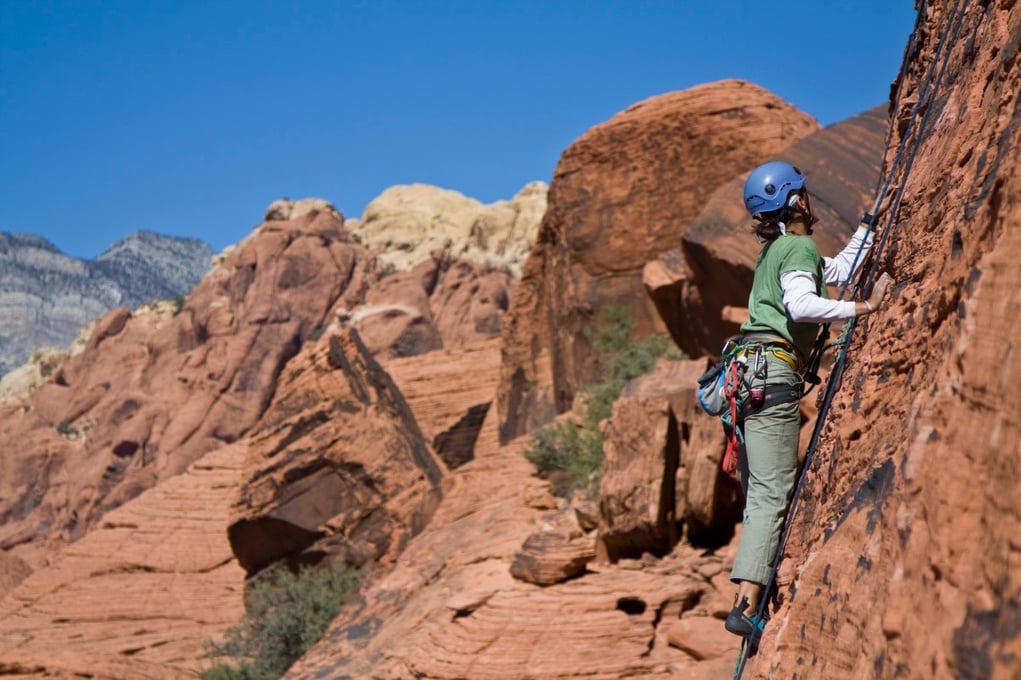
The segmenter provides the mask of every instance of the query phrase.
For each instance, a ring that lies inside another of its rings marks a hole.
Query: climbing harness
[[[737,468],[738,452],[744,442],[741,424],[746,416],[771,406],[800,400],[803,391],[798,385],[767,384],[767,356],[773,356],[785,362],[796,372],[800,372],[804,363],[796,347],[785,339],[767,334],[755,333],[729,338],[723,348],[721,360],[698,379],[699,386],[697,392],[699,402],[707,414],[720,417],[727,437],[727,445],[722,461],[723,470],[731,475]],[[749,373],[749,360],[753,364]]]
[[[950,51],[946,46],[955,44],[969,0],[956,0],[947,20],[948,30],[942,32],[920,88],[918,97],[885,179],[881,176],[877,184],[877,195],[872,212],[862,216],[870,232],[876,226],[875,214],[892,186],[893,179],[899,170],[901,177],[900,185],[894,188],[895,195],[887,213],[886,222],[873,256],[872,264],[863,277],[859,276],[851,294],[852,299],[865,290],[870,290],[879,267],[887,242],[896,229],[895,219],[902,200],[905,184],[933,110],[936,96],[945,75]],[[767,581],[764,586],[756,614],[751,620],[763,622],[769,601],[773,598],[777,572],[791,529],[807,471],[810,467],[827,416],[841,379],[857,320],[852,318],[846,324],[836,355],[798,480],[796,484]],[[742,639],[733,679],[740,680],[749,657],[756,651],[759,636],[754,633]],[[806,375],[817,371],[829,337],[829,324],[824,324],[807,363]],[[922,19],[919,14],[912,36],[913,42],[919,34]],[[860,247],[850,270],[856,270],[862,251]],[[850,280],[843,285],[839,298],[844,299]],[[908,141],[914,139],[914,144],[910,152],[905,157]],[[898,87],[896,102],[900,100],[902,90]]]

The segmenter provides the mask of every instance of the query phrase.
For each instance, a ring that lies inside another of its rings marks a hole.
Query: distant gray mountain
[[[37,235],[0,232],[0,375],[24,363],[36,349],[46,346],[62,349],[68,346],[86,324],[115,307],[135,308],[158,299],[171,299],[188,294],[211,267],[213,250],[201,240],[165,236],[140,230],[115,243],[94,260],[83,260],[63,254],[48,240]]]

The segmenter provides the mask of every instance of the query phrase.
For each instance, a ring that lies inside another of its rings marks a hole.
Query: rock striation
[[[490,416],[480,433],[474,460],[451,472],[451,487],[426,530],[412,539],[392,569],[371,579],[358,602],[343,611],[322,640],[289,671],[287,678],[345,677],[376,678],[408,677],[491,680],[530,677],[567,678],[673,677],[712,678],[732,669],[737,640],[720,634],[719,618],[729,609],[729,601],[717,592],[727,551],[709,556],[682,543],[667,558],[595,563],[578,526],[569,530],[570,510],[558,506],[547,483],[539,479],[521,453],[524,439],[500,447],[495,416]],[[703,640],[691,640],[691,630],[700,630],[705,619],[717,622],[717,632]]]
[[[17,678],[71,678],[174,679],[197,678],[208,640],[217,638],[243,614],[243,571],[232,556],[225,531],[231,506],[229,490],[237,488],[246,450],[244,444],[234,443],[204,456],[182,473],[110,513],[92,531],[26,579],[5,598],[0,599],[0,673]]]
[[[256,422],[240,438],[202,455],[181,474],[159,478],[155,487],[107,511],[63,551],[42,536],[0,553],[0,612],[0,670],[15,677],[193,678],[208,664],[206,640],[217,637],[240,616],[245,573],[265,564],[267,546],[295,562],[321,560],[325,556],[385,565],[399,554],[410,537],[423,529],[449,479],[440,460],[452,470],[472,460],[478,434],[498,384],[499,349],[494,341],[393,360],[385,373],[351,329],[338,326],[324,303],[320,312],[331,328],[312,334],[295,356],[287,360]],[[351,246],[352,250],[331,251],[325,259],[352,264],[350,281],[379,280],[374,258],[358,246],[344,242],[339,220],[327,209],[285,223],[275,219],[261,227],[220,262],[217,287],[238,291],[260,286],[252,271],[269,277],[269,287],[294,279],[267,265],[305,251],[306,260],[291,264],[314,275],[328,301],[333,280],[295,240],[307,236],[321,246]],[[177,347],[180,315],[122,311],[114,325],[104,318],[85,351],[123,356],[117,345],[160,347],[165,334]],[[308,527],[322,530],[315,543],[280,548],[284,541],[244,543],[254,525],[279,527],[274,539],[303,534]],[[247,517],[248,530],[239,530],[236,504],[240,496],[247,503],[274,497],[284,500],[272,511],[265,502]],[[294,285],[259,297],[283,305]],[[340,500],[352,512],[324,516],[323,509]],[[33,393],[13,413],[38,408]],[[353,495],[329,493],[343,478]],[[164,390],[168,408],[187,409],[168,392]],[[268,465],[261,455],[275,446],[281,451]],[[68,460],[66,476],[83,476],[83,471]],[[287,488],[276,497],[270,487],[275,480]],[[87,444],[90,432],[66,435]],[[336,303],[354,304],[342,291]],[[231,307],[239,317],[244,297]],[[370,511],[372,497],[384,503]],[[185,343],[182,355],[195,349]]]
[[[400,554],[409,539],[424,529],[441,497],[444,468],[431,451],[414,416],[393,380],[371,356],[355,331],[341,331],[323,339],[290,364],[278,387],[275,400],[249,439],[249,455],[234,519],[228,529],[232,550],[250,575],[284,558],[294,563],[317,563],[325,557],[359,567],[369,563],[388,564]]]

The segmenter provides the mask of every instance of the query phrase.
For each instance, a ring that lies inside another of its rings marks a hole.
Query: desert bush
[[[531,436],[524,455],[543,475],[565,474],[569,481],[555,486],[555,490],[562,495],[569,495],[579,490],[592,497],[597,492],[603,457],[603,437],[598,424],[611,415],[613,404],[629,381],[652,370],[660,358],[678,359],[684,357],[669,338],[659,335],[651,335],[636,343],[632,337],[634,322],[626,308],[611,305],[604,312],[606,320],[599,333],[590,336],[590,341],[603,360],[602,381],[584,386],[581,390],[580,424],[572,420],[561,421],[538,429]]]
[[[220,662],[203,672],[201,680],[274,680],[282,676],[291,665],[319,640],[341,608],[361,585],[362,573],[338,562],[325,567],[303,567],[296,573],[279,563],[257,576],[246,597],[246,611],[242,621],[228,630],[224,644],[212,646],[214,656],[232,658],[238,665]]]

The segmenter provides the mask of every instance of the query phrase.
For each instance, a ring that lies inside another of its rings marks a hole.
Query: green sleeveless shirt
[[[780,279],[783,274],[794,271],[805,271],[815,275],[819,296],[828,299],[828,293],[823,281],[822,259],[812,238],[808,236],[788,234],[771,241],[764,245],[758,257],[748,304],[749,320],[740,327],[742,332],[776,333],[790,341],[807,357],[811,351],[819,330],[819,324],[812,322],[795,322],[789,319],[784,305]]]

